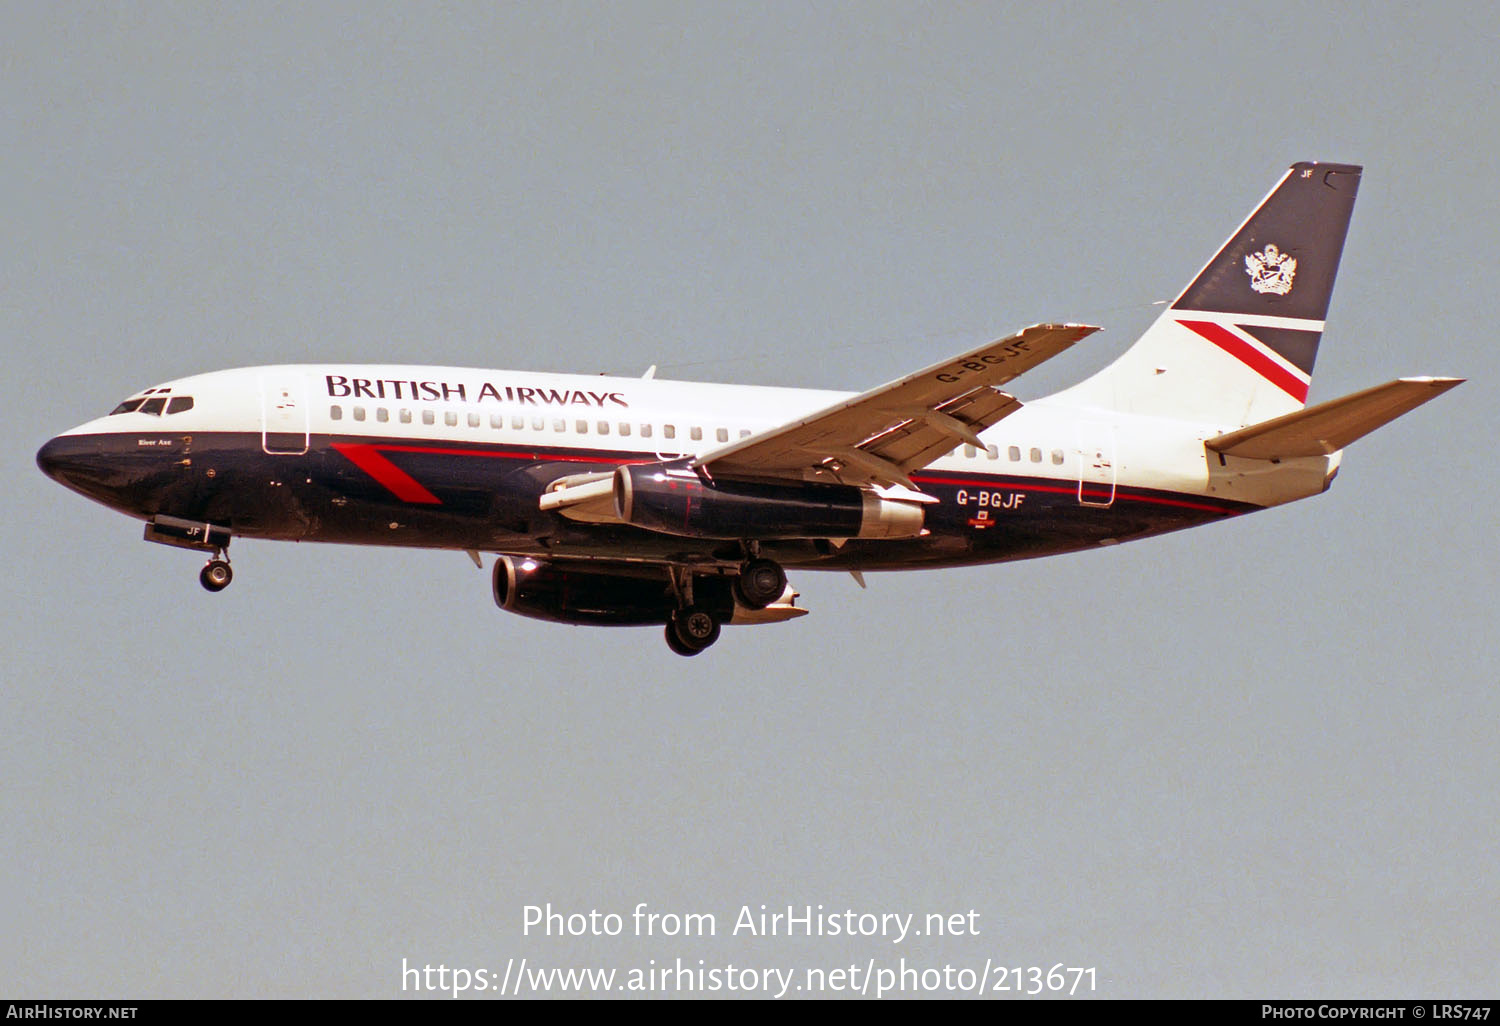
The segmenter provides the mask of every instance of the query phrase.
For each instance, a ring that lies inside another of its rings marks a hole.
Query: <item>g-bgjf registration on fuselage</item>
[[[297,365],[229,370],[183,378],[152,387],[42,446],[37,461],[47,474],[84,495],[144,521],[146,539],[212,553],[200,581],[215,592],[232,579],[226,552],[232,537],[410,546],[494,554],[493,597],[504,610],[573,625],[664,625],[671,649],[690,656],[714,643],[723,624],[769,624],[803,615],[783,568],[864,571],[946,567],[1038,557],[1160,534],[1319,494],[1331,484],[1345,445],[1461,382],[1452,378],[1405,378],[1311,407],[1304,405],[1362,169],[1347,164],[1295,164],[1160,318],[1115,362],[1073,388],[1025,404],[1003,389],[1009,381],[1097,330],[1078,324],[1038,324],[862,394],[622,378],[407,366]]]

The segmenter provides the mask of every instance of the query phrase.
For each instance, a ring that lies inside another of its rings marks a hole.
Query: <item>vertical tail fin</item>
[[[1304,405],[1362,169],[1356,165],[1295,163],[1163,315],[1112,365],[1065,393],[1066,401],[1129,412],[1245,426],[1298,410]]]

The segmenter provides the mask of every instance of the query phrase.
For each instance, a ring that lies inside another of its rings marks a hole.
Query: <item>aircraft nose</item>
[[[160,471],[159,462],[148,457],[132,461],[138,439],[127,436],[112,436],[84,430],[57,436],[43,445],[36,454],[36,461],[42,472],[69,489],[113,508],[134,513],[144,498],[150,495],[151,475]]]
[[[65,453],[66,445],[63,438],[53,438],[44,444],[38,451],[36,455],[36,462],[41,471],[50,477],[57,479],[62,465],[65,460]]]
[[[97,476],[99,449],[96,441],[68,435],[61,435],[46,442],[37,452],[36,461],[43,473],[65,485],[76,486],[82,478]]]

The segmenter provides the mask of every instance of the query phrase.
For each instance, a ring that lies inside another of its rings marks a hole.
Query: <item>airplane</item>
[[[66,487],[144,522],[145,540],[210,553],[199,580],[215,593],[232,581],[227,549],[233,537],[418,547],[494,555],[492,598],[505,611],[570,625],[662,626],[671,651],[690,657],[715,644],[723,625],[778,623],[805,615],[785,568],[849,572],[862,587],[866,572],[996,563],[1106,546],[1217,521],[1319,494],[1332,485],[1346,445],[1461,383],[1459,378],[1411,376],[1307,407],[1312,372],[1362,170],[1353,164],[1296,162],[1148,330],[1115,361],[1072,388],[1024,403],[1002,386],[1098,330],[1082,323],[1039,323],[863,393],[745,386],[636,378],[415,366],[328,364],[250,367],[183,377],[139,391],[107,414],[50,439],[36,455],[40,469]]]

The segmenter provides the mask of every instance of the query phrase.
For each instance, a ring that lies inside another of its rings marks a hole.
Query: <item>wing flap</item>
[[[1020,409],[1022,404],[1014,396],[986,386],[934,409],[915,412],[911,418],[867,440],[861,448],[883,457],[909,472],[933,462],[961,443],[985,447],[978,433]]]
[[[1460,384],[1465,379],[1422,377],[1399,379],[1207,440],[1204,444],[1209,450],[1243,458],[1271,460],[1328,455]]]

